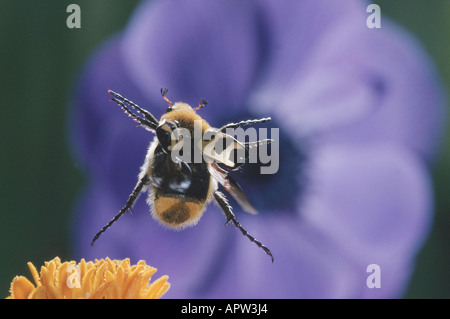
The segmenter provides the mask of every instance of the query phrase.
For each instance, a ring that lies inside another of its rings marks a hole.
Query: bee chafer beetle
[[[111,100],[118,104],[127,115],[147,130],[157,134],[149,147],[138,177],[138,182],[129,197],[125,205],[94,237],[91,243],[91,247],[99,236],[123,215],[132,208],[140,193],[148,191],[147,202],[151,208],[152,217],[169,228],[180,229],[195,225],[201,217],[207,206],[213,199],[222,210],[226,218],[226,224],[231,222],[247,237],[270,256],[273,263],[274,259],[270,250],[246,231],[237,220],[224,194],[218,190],[218,184],[222,185],[233,197],[245,211],[253,214],[257,213],[238,184],[229,174],[230,170],[235,170],[245,163],[248,156],[248,148],[270,142],[270,139],[253,142],[240,142],[232,136],[226,133],[227,129],[234,129],[246,125],[267,122],[270,118],[243,121],[236,123],[229,123],[217,129],[212,127],[196,112],[208,103],[204,100],[200,100],[199,107],[193,108],[185,103],[179,102],[173,103],[166,97],[167,89],[161,89],[162,96],[168,102],[169,106],[166,112],[159,121],[149,112],[121,95],[110,90],[108,92],[113,96]],[[201,140],[195,138],[198,130],[201,134]]]

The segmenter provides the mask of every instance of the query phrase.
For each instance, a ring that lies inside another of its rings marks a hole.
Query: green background
[[[0,91],[1,103],[0,126],[0,285],[0,296],[7,296],[10,283],[15,275],[30,275],[26,265],[29,260],[38,265],[56,256],[66,259],[72,259],[70,237],[73,207],[78,193],[82,188],[85,178],[73,158],[68,141],[67,123],[70,119],[68,113],[69,98],[84,63],[97,46],[110,35],[122,29],[139,0],[96,0],[74,1],[52,0],[29,1],[21,0],[10,1],[0,0]],[[450,298],[450,214],[450,134],[447,129],[440,155],[433,170],[436,201],[436,211],[432,231],[418,257],[417,265],[405,297],[410,298]],[[386,0],[372,2],[380,5],[383,17],[388,16],[417,36],[434,60],[448,92],[450,85],[450,0],[445,0]],[[66,8],[72,2],[81,6],[81,29],[67,29],[66,24]]]

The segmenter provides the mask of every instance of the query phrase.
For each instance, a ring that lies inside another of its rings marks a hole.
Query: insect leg
[[[246,142],[242,144],[248,148],[250,148],[260,146],[267,143],[268,144],[275,141],[272,139],[262,139],[264,140],[260,140],[252,142]]]
[[[249,238],[251,242],[253,242],[259,247],[265,251],[267,255],[271,257],[273,263],[274,259],[274,258],[270,250],[260,242],[257,240],[246,231],[240,224],[236,219],[231,207],[228,202],[224,194],[218,191],[217,190],[214,194],[215,199],[220,207],[223,211],[227,219],[227,225],[231,220],[235,226],[235,227],[239,229],[243,235]]]
[[[237,123],[230,123],[225,125],[221,127],[218,131],[225,132],[226,129],[230,128],[234,129],[242,126],[260,123],[267,122],[271,120],[270,116],[266,118],[250,120],[247,120],[241,121]]]
[[[138,116],[131,112],[125,104],[121,101],[115,98],[111,98],[110,100],[116,102],[125,112],[127,114],[131,117],[138,123],[144,125],[144,127],[152,131],[156,129],[157,125],[145,119]]]
[[[150,178],[146,175],[141,179],[139,181],[130,195],[125,205],[114,218],[107,223],[94,237],[90,245],[93,246],[95,241],[99,238],[102,233],[103,233],[115,222],[124,214],[129,210],[131,210],[132,207],[135,201],[139,195],[144,185],[148,183]]]
[[[157,126],[159,124],[158,121],[151,113],[144,109],[140,107],[135,103],[131,101],[117,93],[111,90],[109,90],[108,93],[112,94],[114,97],[130,105],[140,113],[143,114],[146,119]]]

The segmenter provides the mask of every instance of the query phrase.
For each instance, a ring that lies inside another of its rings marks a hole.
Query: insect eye
[[[169,148],[172,144],[172,136],[173,131],[177,129],[179,127],[179,123],[177,121],[163,120],[158,126],[156,129],[156,135],[160,144],[165,152],[167,153],[169,152]]]

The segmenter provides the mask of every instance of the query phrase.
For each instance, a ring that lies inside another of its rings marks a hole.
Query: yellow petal
[[[11,284],[10,290],[11,298],[14,299],[27,299],[28,297],[35,288],[35,287],[26,277],[22,276],[16,276],[13,280]]]
[[[27,263],[36,286],[26,278],[22,276],[14,278],[11,285],[9,298],[44,298],[48,299],[59,298],[159,298],[171,287],[167,282],[167,276],[162,277],[149,284],[152,275],[156,272],[156,268],[146,265],[145,261],[140,261],[135,265],[130,265],[130,259],[118,260],[104,259],[86,262],[83,258],[78,265],[75,261],[63,262],[57,257],[52,260],[45,262],[39,273],[32,263]]]
[[[29,264],[27,264],[34,280],[36,285],[39,286],[41,285],[39,278],[39,274],[35,266],[30,262],[27,263]]]
[[[162,276],[162,277],[153,282],[148,288],[148,292],[146,296],[146,298],[150,299],[154,299],[159,298],[167,291],[170,286],[167,283],[168,276]]]
[[[45,286],[39,286],[30,294],[29,299],[49,299],[48,297],[47,290]]]

